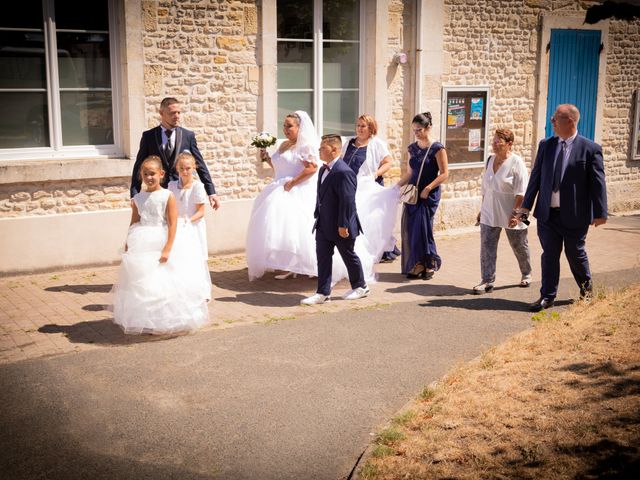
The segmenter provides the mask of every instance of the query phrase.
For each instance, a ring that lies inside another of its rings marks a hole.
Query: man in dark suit
[[[355,240],[362,230],[357,214],[355,199],[357,182],[355,172],[340,158],[342,143],[339,135],[332,134],[323,136],[319,150],[320,158],[325,164],[320,169],[318,176],[317,197],[314,215],[315,219],[316,247],[318,270],[318,288],[315,294],[300,301],[305,305],[321,304],[330,301],[333,256],[336,246],[346,266],[352,288],[342,297],[349,300],[362,298],[369,294],[360,260],[354,250]]]
[[[563,104],[558,106],[551,120],[556,135],[540,142],[520,213],[528,213],[537,197],[534,215],[537,220],[537,230],[543,251],[541,259],[542,281],[539,300],[530,305],[530,310],[536,312],[553,306],[558,287],[560,272],[560,257],[563,247],[574,278],[580,288],[580,298],[587,301],[591,298],[593,287],[585,243],[589,225],[598,226],[607,222],[607,202],[604,167],[601,146],[576,133],[581,112],[574,105]]]
[[[130,191],[131,198],[141,190],[141,180],[139,172],[139,168],[145,158],[151,155],[156,155],[161,158],[166,174],[161,185],[166,188],[170,180],[178,180],[179,176],[175,168],[175,164],[179,153],[189,151],[194,157],[196,161],[197,171],[208,195],[211,206],[217,211],[220,205],[209,171],[197,146],[194,132],[178,126],[180,120],[181,108],[179,101],[171,96],[162,100],[159,111],[161,119],[160,125],[144,132],[141,139],[136,161],[133,168]]]

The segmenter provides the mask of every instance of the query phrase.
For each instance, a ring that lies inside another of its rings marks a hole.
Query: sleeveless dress
[[[317,275],[315,239],[312,233],[316,195],[317,173],[301,183],[296,185],[288,192],[284,190],[284,185],[304,169],[303,160],[315,162],[318,152],[312,152],[308,146],[274,153],[271,160],[275,173],[275,179],[255,198],[247,232],[246,245],[246,256],[250,281],[262,277],[266,271],[281,270],[313,276]]]
[[[166,205],[171,193],[164,188],[151,192],[140,192],[134,198],[141,220],[130,226],[127,238],[128,251],[123,253],[117,281],[111,292],[113,320],[126,334],[167,334],[194,330],[208,322],[208,312],[203,283],[203,265],[201,251],[189,242],[176,240],[166,263],[159,263],[160,254],[167,240],[168,230],[165,218]]]

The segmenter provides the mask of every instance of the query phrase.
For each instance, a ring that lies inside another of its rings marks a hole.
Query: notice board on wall
[[[474,87],[465,87],[443,87],[442,108],[441,139],[446,148],[449,164],[455,164],[483,163],[489,154],[488,135],[487,127],[489,110],[490,92],[488,86]]]

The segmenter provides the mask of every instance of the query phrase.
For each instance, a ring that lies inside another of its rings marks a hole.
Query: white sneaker
[[[486,283],[481,283],[473,287],[473,293],[476,294],[490,293],[493,289],[494,288],[494,284],[490,282],[484,282]]]
[[[359,287],[355,289],[351,290],[350,290],[345,294],[343,295],[343,299],[348,300],[353,300],[365,297],[369,295],[370,291],[370,289],[366,286],[364,287]]]
[[[328,302],[332,301],[331,300],[330,296],[323,295],[318,293],[315,293],[315,294],[309,297],[303,299],[300,303],[303,305],[311,305],[322,304]]]

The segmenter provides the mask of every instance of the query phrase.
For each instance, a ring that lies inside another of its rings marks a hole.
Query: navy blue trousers
[[[585,243],[589,226],[577,228],[569,228],[562,224],[559,209],[551,209],[548,222],[537,221],[537,231],[543,251],[541,258],[542,282],[540,293],[542,298],[554,299],[557,294],[560,275],[560,257],[564,246],[567,260],[574,278],[581,291],[591,290],[591,276]]]
[[[336,247],[345,264],[352,289],[366,286],[363,269],[359,258],[354,250],[355,241],[355,237],[339,238],[336,241],[328,239],[319,228],[316,232],[316,249],[318,268],[318,284],[317,293],[324,295],[330,295],[331,289],[333,255]]]

